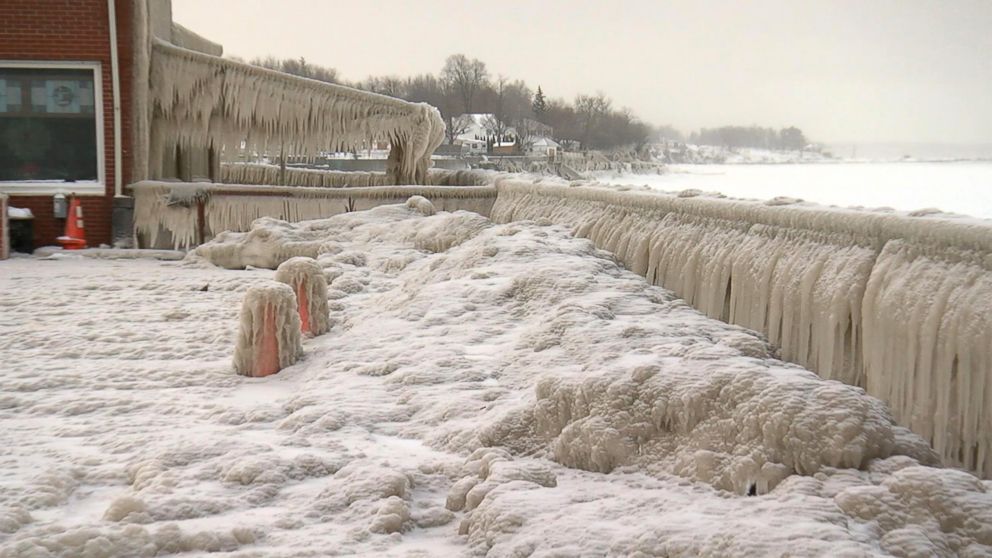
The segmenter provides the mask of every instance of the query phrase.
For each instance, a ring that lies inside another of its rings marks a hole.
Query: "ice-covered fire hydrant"
[[[322,270],[315,259],[305,257],[294,257],[280,264],[275,274],[275,280],[289,285],[295,291],[301,325],[302,334],[315,336],[325,333],[329,330],[329,317],[327,295],[327,282]]]
[[[242,375],[258,377],[270,375],[294,363],[302,354],[301,330],[295,293],[291,287],[283,283],[274,281],[249,288],[244,297],[241,311],[239,332],[234,355],[234,366],[237,372]]]

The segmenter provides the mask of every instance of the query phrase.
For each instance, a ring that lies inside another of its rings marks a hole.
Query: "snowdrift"
[[[534,402],[509,411],[482,429],[438,433],[434,444],[457,451],[466,447],[502,446],[524,455],[547,453],[566,466],[606,473],[623,466],[687,476],[739,494],[766,493],[789,474],[813,474],[825,467],[863,469],[871,460],[901,453],[928,464],[937,460],[923,442],[894,425],[883,404],[857,388],[826,381],[811,373],[776,361],[765,343],[746,331],[705,319],[676,299],[653,292],[635,276],[603,269],[605,262],[590,244],[539,246],[547,232],[514,224],[496,228],[480,216],[465,212],[436,214],[427,199],[414,197],[404,206],[384,206],[366,212],[295,224],[260,218],[248,233],[225,233],[194,251],[193,256],[227,268],[275,267],[292,256],[308,255],[326,263],[339,254],[341,237],[386,243],[395,242],[449,256],[406,275],[400,288],[380,298],[385,313],[444,304],[444,291],[479,274],[474,264],[510,251],[512,260],[527,260],[528,271],[521,270],[504,286],[475,292],[474,299],[485,306],[502,305],[520,321],[522,357],[514,367],[517,381],[533,386]],[[534,383],[534,371],[543,368],[530,356],[554,349],[577,355],[587,368],[582,374],[547,376]],[[642,318],[629,324],[617,317],[618,311]]]
[[[760,331],[781,350],[782,357],[817,371],[821,376],[860,386],[889,403],[899,421],[925,437],[943,457],[987,476],[992,475],[992,234],[989,222],[944,216],[910,215],[826,208],[781,198],[762,203],[704,197],[695,192],[667,195],[584,185],[536,184],[524,181],[502,181],[492,215],[499,223],[538,218],[569,226],[574,233],[615,254],[625,266],[656,284],[667,287],[709,316]]]
[[[143,245],[188,248],[225,230],[245,231],[262,215],[297,222],[401,201],[412,195],[425,195],[441,210],[467,209],[501,222],[529,219],[558,223],[617,256],[627,268],[671,290],[708,316],[764,333],[787,361],[799,363],[824,377],[864,388],[889,403],[898,421],[926,438],[944,458],[987,476],[992,475],[992,353],[992,225],[985,221],[929,213],[905,214],[821,207],[786,198],[757,202],[706,197],[693,190],[672,195],[577,183],[506,178],[495,180],[495,186],[451,187],[391,187],[335,189],[229,185],[187,185],[147,182],[136,185],[136,228]],[[299,255],[316,256],[320,247],[298,245]],[[485,180],[471,174],[454,176],[453,180]]]
[[[140,246],[189,249],[225,231],[243,232],[248,230],[256,219],[265,217],[294,222],[324,218],[338,214],[364,210],[383,205],[402,203],[412,195],[421,195],[433,200],[441,210],[465,209],[487,216],[497,196],[494,186],[394,186],[337,188],[262,186],[257,185],[176,183],[145,181],[130,186],[135,199],[135,231]]]
[[[0,492],[0,555],[134,555],[206,551],[289,556],[337,552],[370,555],[634,555],[703,556],[752,555],[979,555],[992,551],[992,485],[964,472],[934,467],[936,456],[921,438],[896,425],[883,403],[857,387],[826,379],[775,358],[771,345],[751,331],[712,319],[618,265],[612,255],[546,221],[497,224],[475,213],[439,211],[437,200],[414,200],[295,224],[264,218],[248,232],[223,234],[196,250],[183,265],[138,261],[133,273],[120,273],[118,261],[52,262],[39,271],[74,281],[43,281],[30,273],[0,274],[4,359],[9,364],[0,412],[10,490]],[[330,332],[304,342],[305,358],[268,379],[236,377],[229,361],[230,338],[238,331],[237,301],[273,267],[310,249],[329,283]],[[39,312],[31,293],[41,288],[52,312]]]

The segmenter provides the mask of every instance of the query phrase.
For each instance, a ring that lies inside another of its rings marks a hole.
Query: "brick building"
[[[431,154],[443,136],[443,124],[435,108],[268,70],[222,58],[222,47],[173,22],[171,0],[0,0],[0,193],[9,195],[9,205],[33,211],[34,246],[52,245],[63,232],[64,220],[56,216],[54,198],[75,193],[82,201],[88,245],[110,244],[117,239],[133,239],[131,184],[148,179],[189,182],[216,181],[224,151],[237,145],[289,155],[312,155],[321,151],[352,150],[374,143],[390,144],[387,172],[394,184],[424,183]]]
[[[53,217],[53,195],[75,193],[81,197],[90,244],[111,243],[111,218],[115,193],[131,179],[130,157],[133,61],[132,4],[131,0],[6,0],[0,3],[0,146],[0,191],[10,195],[10,205],[30,208],[34,214],[35,245],[55,244],[55,238],[62,234],[62,222]],[[116,38],[116,54],[112,48],[112,37]],[[119,116],[119,126],[115,126],[115,111]]]

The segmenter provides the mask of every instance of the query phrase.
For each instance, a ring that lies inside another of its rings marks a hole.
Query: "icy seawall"
[[[992,478],[992,310],[992,222],[942,216],[828,208],[781,198],[763,202],[628,190],[605,186],[502,178],[493,186],[401,186],[322,188],[145,182],[134,185],[136,234],[142,246],[190,248],[225,231],[248,231],[255,219],[265,216],[294,222],[403,202],[412,195],[423,195],[443,211],[470,210],[503,222],[527,219],[544,220],[570,227],[575,235],[592,240],[597,247],[611,252],[629,269],[670,290],[707,315],[764,333],[780,350],[781,358],[803,365],[825,377],[861,387],[889,403],[899,422],[927,439],[945,459]]]
[[[627,268],[672,291],[709,316],[760,331],[781,349],[781,357],[816,371],[824,377],[859,386],[889,403],[898,421],[927,439],[948,462],[960,464],[990,478],[992,471],[992,279],[992,223],[978,220],[827,208],[784,199],[756,202],[696,196],[627,191],[592,185],[537,184],[522,180],[503,180],[498,185],[498,196],[490,217],[497,222],[544,219],[571,227],[575,234],[614,254]]]

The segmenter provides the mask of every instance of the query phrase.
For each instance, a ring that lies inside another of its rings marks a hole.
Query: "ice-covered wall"
[[[393,184],[386,173],[378,172],[346,171],[294,168],[288,168],[283,171],[278,165],[226,163],[220,166],[220,182],[227,184],[298,186],[331,188],[350,187],[384,186]],[[498,173],[490,171],[430,169],[423,184],[450,186],[478,186],[494,184]]]
[[[992,477],[992,223],[964,218],[835,209],[784,199],[754,202],[700,196],[695,192],[667,194],[604,187],[502,180],[491,218],[499,222],[539,218],[570,226],[576,234],[615,254],[628,268],[673,291],[710,316],[761,331],[780,348],[782,358],[804,365],[825,377],[856,385],[887,401],[900,421],[928,439],[946,459]]]
[[[436,108],[422,103],[412,103],[386,96],[294,76],[179,47],[160,39],[153,39],[150,53],[149,100],[151,115],[151,134],[148,165],[151,177],[162,176],[164,154],[175,145],[202,147],[240,146],[243,140],[251,149],[301,155],[327,151],[352,151],[376,141],[390,142],[392,148],[386,171],[394,184],[424,184],[431,154],[444,137],[444,124]]]
[[[187,248],[200,243],[198,205],[204,206],[203,240],[225,230],[248,231],[253,220],[266,216],[293,222],[402,202],[414,194],[426,197],[440,210],[468,209],[502,222],[526,219],[545,220],[568,226],[652,282],[670,289],[709,316],[760,331],[779,348],[782,357],[818,372],[821,376],[861,387],[888,402],[899,421],[926,438],[946,459],[992,477],[992,294],[992,223],[953,217],[835,209],[782,199],[759,202],[705,197],[689,191],[674,195],[592,185],[504,178],[494,186],[325,188],[148,183],[136,186],[136,231],[143,245]]]
[[[243,232],[249,230],[253,221],[264,216],[292,222],[324,218],[347,212],[368,209],[382,205],[405,203],[410,196],[419,195],[432,201],[438,210],[449,211],[464,209],[488,216],[497,196],[494,186],[393,186],[332,188],[196,183],[174,183],[146,181],[130,186],[135,199],[135,234],[140,246],[188,249],[225,231]]]

